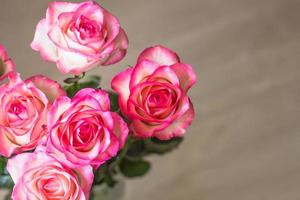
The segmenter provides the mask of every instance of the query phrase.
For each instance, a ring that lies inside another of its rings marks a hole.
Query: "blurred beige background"
[[[143,48],[155,44],[163,44],[177,51],[185,62],[192,64],[197,72],[198,78],[197,84],[190,92],[197,114],[195,121],[188,131],[185,142],[179,149],[164,157],[152,157],[153,165],[151,173],[144,178],[128,181],[126,192],[126,200],[184,200],[300,200],[300,194],[300,34],[300,0],[294,0],[98,0],[102,5],[118,16],[130,39],[130,46],[127,57],[120,63],[111,68],[100,68],[91,72],[103,75],[103,88],[109,88],[111,77],[127,66],[133,64],[138,54]],[[43,62],[37,53],[31,50],[29,46],[38,20],[42,18],[49,0],[0,0],[0,42],[4,44],[24,78],[36,74],[45,74],[55,79],[62,80],[65,76],[60,75],[53,64]]]

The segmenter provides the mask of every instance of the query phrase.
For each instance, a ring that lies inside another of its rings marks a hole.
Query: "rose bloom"
[[[63,97],[59,97],[54,103],[49,113],[48,124],[50,134],[47,143],[47,151],[54,154],[62,162],[71,167],[81,165],[91,165],[96,168],[109,159],[115,156],[125,143],[128,133],[127,125],[118,114],[110,111],[110,102],[108,93],[102,90],[97,90],[89,88],[80,90],[72,99],[65,96]]]
[[[7,166],[7,170],[11,176],[15,184],[13,191],[11,196],[13,200],[23,200],[27,199],[34,200],[66,199],[71,200],[88,200],[89,194],[93,180],[93,174],[92,167],[90,166],[79,167],[71,170],[60,163],[53,157],[43,152],[37,152],[35,153],[26,153],[20,154],[8,160]]]
[[[13,62],[12,59],[9,58],[6,51],[4,47],[0,44],[0,81],[1,81],[7,77],[9,72],[10,72],[14,71],[15,67]]]
[[[131,128],[136,136],[142,138],[155,137],[162,140],[167,140],[176,137],[181,136],[185,133],[186,129],[191,123],[195,115],[193,106],[187,95],[188,90],[196,82],[196,76],[191,66],[180,62],[179,58],[176,53],[162,46],[156,46],[144,50],[139,57],[135,68],[129,68],[114,77],[112,81],[112,87],[119,95],[119,102],[122,113],[131,120]]]
[[[89,70],[98,65],[110,65],[119,61],[125,56],[128,45],[128,40],[124,31],[120,26],[119,20],[103,8],[94,1],[88,1],[83,3],[51,2],[47,10],[46,17],[39,22],[36,28],[34,39],[31,46],[34,50],[39,51],[42,57],[48,61],[55,62],[59,70],[63,73],[79,74]]]
[[[22,81],[19,74],[9,73],[8,77],[10,81],[0,86],[0,100],[1,104],[0,109],[0,153],[2,156],[9,157],[13,154],[17,154],[21,152],[34,149],[42,136],[46,134],[47,115],[49,107],[52,102],[48,99],[53,99],[60,95],[64,94],[64,92],[56,82],[42,76],[33,77],[25,81]],[[56,93],[51,92],[53,87],[55,89]],[[44,88],[44,90],[38,89],[40,88]]]

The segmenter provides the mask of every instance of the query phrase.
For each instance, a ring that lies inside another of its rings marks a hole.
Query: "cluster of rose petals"
[[[1,44],[0,47],[0,81],[4,80],[7,77],[10,72],[14,71],[15,67],[14,63],[13,63],[12,59],[9,58],[5,49]]]
[[[59,95],[64,93],[60,87],[56,82],[45,77],[41,79],[44,81],[40,82],[38,76],[37,78],[33,77],[25,81],[21,80],[20,75],[17,73],[12,72],[8,74],[9,81],[6,83],[0,86],[0,100],[1,104],[0,109],[0,154],[6,157],[10,157],[11,155],[34,149],[39,141],[47,132],[46,128],[48,111],[51,104],[47,97],[52,95],[47,88],[54,87],[58,89],[53,98],[55,98]],[[42,86],[44,85],[45,90],[40,90],[35,84]]]
[[[48,61],[55,62],[59,70],[64,73],[80,74],[87,71],[96,66],[101,65],[108,65],[113,64],[119,61],[125,56],[128,45],[128,39],[117,18],[99,5],[94,0],[81,3],[57,2],[51,2],[47,10],[46,18],[42,19],[37,25],[34,39],[31,46],[34,50],[39,51],[42,57]]]
[[[131,120],[131,128],[136,136],[142,138],[155,137],[162,140],[167,140],[172,138],[181,136],[185,133],[186,129],[191,123],[195,115],[192,103],[187,95],[188,91],[196,81],[196,76],[191,66],[187,64],[181,63],[177,54],[169,49],[162,46],[156,46],[145,49],[140,55],[134,68],[129,68],[114,77],[112,81],[112,87],[119,95],[119,103],[122,113]]]
[[[89,200],[89,193],[92,185],[94,174],[91,166],[82,166],[73,169],[67,168],[50,155],[43,152],[36,152],[34,153],[26,153],[20,154],[8,160],[7,169],[11,176],[15,184],[12,195],[13,200],[52,200],[56,199],[80,200]]]
[[[112,157],[116,156],[117,153],[124,145],[128,135],[128,126],[118,114],[110,111],[110,100],[107,92],[101,90],[97,90],[89,88],[86,88],[81,90],[71,99],[65,96],[58,98],[54,103],[49,112],[48,121],[49,133],[49,137],[46,144],[48,152],[54,154],[57,159],[70,167],[85,165],[91,165],[96,168]]]

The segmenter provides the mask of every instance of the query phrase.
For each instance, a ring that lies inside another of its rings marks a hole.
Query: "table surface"
[[[130,39],[128,55],[122,62],[111,68],[99,68],[91,72],[103,75],[103,87],[108,88],[112,76],[127,66],[134,64],[136,57],[143,48],[156,44],[163,44],[177,51],[184,61],[194,66],[198,76],[198,81],[195,87],[191,90],[190,95],[198,115],[189,129],[184,142],[179,149],[164,157],[152,157],[153,164],[151,173],[141,179],[127,180],[126,200],[140,199],[147,200],[222,200],[300,200],[300,90],[299,86],[300,82],[300,1],[296,0],[147,0],[102,0],[103,5],[118,16]],[[15,61],[18,69],[24,77],[42,73],[59,80],[66,77],[59,74],[53,64],[43,62],[37,53],[32,51],[29,46],[33,36],[35,25],[44,14],[49,1],[27,0],[17,0],[13,1],[0,1],[0,43],[4,44]]]

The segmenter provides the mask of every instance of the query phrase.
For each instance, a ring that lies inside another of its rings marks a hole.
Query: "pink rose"
[[[128,39],[117,18],[99,5],[94,0],[81,3],[51,2],[47,10],[46,17],[39,22],[37,26],[35,36],[31,46],[34,50],[39,51],[42,57],[47,61],[56,62],[58,69],[63,73],[79,74],[89,70],[97,65],[110,65],[119,61],[125,56],[128,45]]]
[[[92,167],[88,166],[80,167],[71,170],[61,164],[53,157],[43,152],[38,152],[36,153],[26,153],[20,154],[8,160],[7,169],[11,176],[15,184],[12,195],[12,200],[47,200],[53,199],[83,200],[88,200],[89,194],[93,180],[93,174]]]
[[[7,77],[9,72],[10,72],[14,71],[15,67],[13,61],[9,58],[5,49],[1,44],[0,46],[0,81],[1,81]]]
[[[7,157],[9,157],[14,154],[34,149],[42,136],[46,134],[47,115],[50,104],[49,100],[46,98],[54,98],[59,95],[64,93],[57,83],[45,77],[40,76],[29,79],[24,82],[21,79],[19,74],[9,73],[8,77],[10,81],[0,86],[0,100],[1,104],[0,109],[0,155]],[[51,87],[57,88],[57,93],[52,95],[51,91]],[[38,89],[43,85],[44,90]]]
[[[89,88],[80,90],[72,99],[65,96],[57,99],[54,103],[49,113],[48,124],[50,134],[47,143],[47,151],[53,153],[62,162],[71,167],[81,165],[92,165],[96,168],[109,159],[115,156],[125,143],[128,133],[127,125],[119,115],[113,112],[110,112],[110,102],[108,94],[102,90],[96,90]]]
[[[186,129],[191,123],[195,115],[192,103],[187,95],[189,89],[196,81],[196,76],[191,66],[180,62],[179,57],[171,50],[161,46],[156,46],[144,50],[139,57],[135,68],[129,68],[114,77],[112,81],[112,87],[119,95],[119,103],[122,113],[131,120],[131,128],[136,136],[141,138],[154,137],[163,140],[167,140],[171,138],[181,136],[185,133]]]

